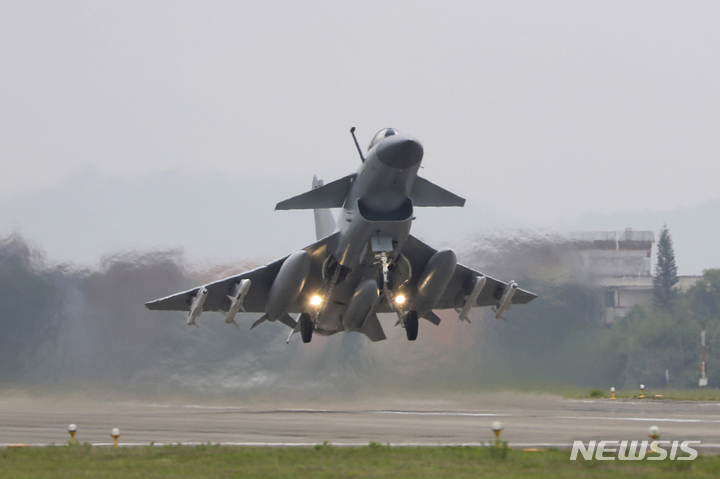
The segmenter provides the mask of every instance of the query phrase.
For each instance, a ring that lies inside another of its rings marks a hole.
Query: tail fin
[[[336,221],[330,209],[325,208],[321,209],[314,209],[315,226],[317,241],[328,236],[334,232],[336,227]],[[323,185],[323,181],[314,176],[313,178],[312,189],[315,189]]]

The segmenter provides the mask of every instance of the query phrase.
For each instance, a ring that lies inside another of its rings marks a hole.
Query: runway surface
[[[93,400],[74,398],[33,397],[28,395],[0,396],[0,444],[65,444],[68,440],[67,425],[74,422],[78,426],[77,441],[99,444],[111,442],[110,431],[114,426],[121,429],[120,444],[217,443],[302,446],[328,442],[334,445],[365,445],[372,441],[397,445],[475,445],[492,441],[491,422],[498,420],[505,426],[501,438],[516,446],[537,445],[568,447],[575,440],[646,440],[649,426],[658,425],[664,440],[700,440],[702,453],[720,453],[720,403],[708,402],[637,400],[568,400],[556,396],[501,393],[490,393],[441,399],[385,398],[322,404],[306,401],[299,403],[265,403],[257,401],[233,404],[192,402],[179,400],[138,402]]]

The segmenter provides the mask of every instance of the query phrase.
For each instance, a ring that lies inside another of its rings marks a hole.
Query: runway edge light
[[[68,433],[69,433],[71,437],[70,444],[73,445],[75,444],[75,437],[77,430],[77,426],[74,424],[70,424],[68,427]]]
[[[120,430],[117,428],[113,428],[111,431],[111,437],[113,438],[114,442],[114,447],[117,448],[118,446],[118,440],[120,436]]]
[[[654,425],[649,428],[649,437],[655,441],[656,441],[660,438],[661,434],[660,435],[659,427],[655,425]],[[659,452],[656,444],[652,443],[651,446],[651,452],[655,454],[659,454]]]
[[[496,447],[500,447],[500,436],[503,429],[503,424],[499,421],[494,421],[491,426],[492,429],[494,433],[496,439],[495,441],[495,445]]]
[[[611,398],[609,399],[616,399],[615,392],[616,392],[615,387],[611,387]]]

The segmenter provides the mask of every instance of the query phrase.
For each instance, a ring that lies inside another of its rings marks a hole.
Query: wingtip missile
[[[205,287],[201,287],[195,295],[190,308],[187,321],[188,326],[193,326],[200,327],[196,325],[196,320],[202,312],[204,303],[208,295],[208,291]]]

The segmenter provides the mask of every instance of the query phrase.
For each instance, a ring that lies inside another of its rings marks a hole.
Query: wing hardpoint
[[[492,306],[497,305],[505,290],[507,283],[494,279],[463,265],[458,264],[454,274],[441,298],[432,309],[458,309],[463,307],[466,298],[472,291],[472,281],[476,276],[486,276],[486,284],[477,298],[475,306]],[[402,253],[407,257],[412,266],[414,279],[421,274],[424,266],[437,251],[410,234]],[[512,304],[525,304],[535,299],[537,295],[518,288],[512,299]]]
[[[202,287],[207,288],[208,294],[203,306],[203,311],[227,311],[230,301],[228,296],[242,279],[249,279],[252,283],[243,303],[245,312],[264,313],[267,300],[267,295],[280,268],[288,256],[286,256],[261,267],[202,286],[166,297],[145,303],[146,307],[151,310],[176,311],[189,311],[193,300]],[[329,243],[334,242],[337,237],[337,233],[317,242],[303,249],[310,254],[313,270],[320,270],[324,261]]]

